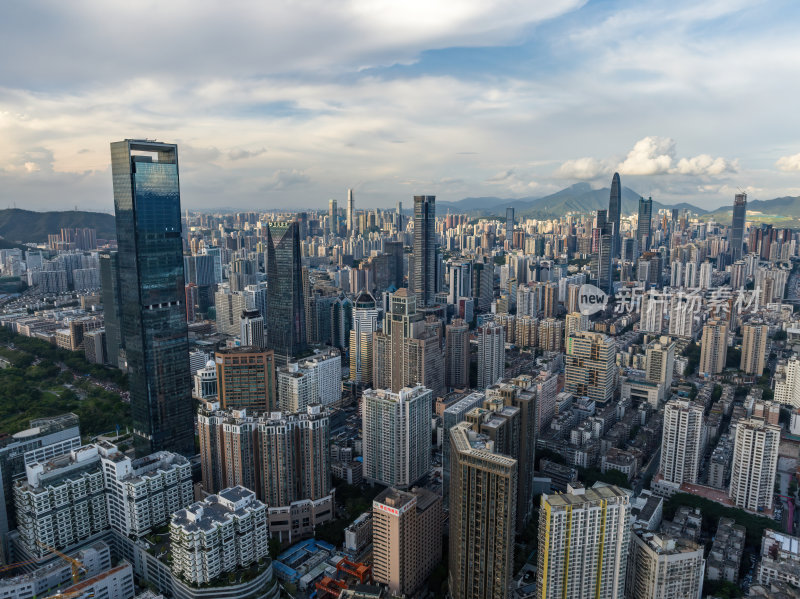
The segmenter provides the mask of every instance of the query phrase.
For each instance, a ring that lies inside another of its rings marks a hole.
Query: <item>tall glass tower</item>
[[[435,196],[414,196],[413,271],[409,273],[410,287],[417,296],[417,304],[422,307],[433,305],[436,292],[436,254],[435,213]]]
[[[743,239],[746,216],[746,211],[747,197],[746,193],[735,194],[733,209],[730,242],[730,250],[732,261],[736,261],[741,258],[743,250]]]
[[[271,222],[268,227],[267,262],[267,347],[275,352],[276,365],[283,366],[292,358],[306,351],[306,329],[300,245],[299,240],[299,226],[296,222]]]
[[[652,202],[652,198],[646,199],[640,197],[638,208],[637,242],[638,246],[638,253],[641,254],[649,249],[651,241]]]
[[[121,301],[121,329],[127,357],[136,453],[141,456],[165,449],[188,456],[194,455],[194,408],[192,396],[185,300],[185,280],[182,251],[177,145],[141,140],[125,140],[111,144],[112,172],[118,246],[119,294]]]
[[[607,222],[613,226],[613,240],[612,257],[619,257],[621,249],[620,238],[621,195],[621,185],[619,173],[614,173],[610,190],[610,193]]]

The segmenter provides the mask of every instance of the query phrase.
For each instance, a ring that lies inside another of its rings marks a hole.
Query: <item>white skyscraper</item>
[[[537,597],[544,599],[563,597],[578,599],[591,597],[595,599],[620,599],[624,597],[630,533],[630,502],[628,492],[617,487],[600,483],[586,490],[578,482],[575,487],[568,485],[566,494],[543,494],[540,507]]]
[[[640,331],[661,334],[664,324],[664,298],[658,290],[651,289],[641,297],[641,306]]]
[[[699,276],[698,287],[704,290],[709,289],[711,285],[713,266],[710,262],[706,261],[700,265],[699,272]]]
[[[488,322],[478,328],[478,389],[484,389],[496,383],[504,376],[505,368],[505,333],[503,327],[494,322]]]
[[[669,334],[673,336],[691,337],[693,330],[693,319],[697,306],[692,303],[686,296],[673,295],[669,304]]]
[[[347,193],[347,202],[346,219],[347,233],[348,237],[354,236],[356,231],[355,222],[355,212],[353,190],[350,188]]]
[[[363,475],[365,479],[389,486],[407,489],[427,473],[430,467],[432,400],[432,391],[419,385],[413,388],[403,388],[397,393],[380,389],[369,389],[364,392],[362,400],[363,460]]]
[[[660,471],[665,481],[679,485],[684,482],[691,483],[697,482],[697,475],[703,451],[702,445],[703,409],[700,405],[684,400],[670,400],[665,406],[663,425]]]
[[[780,427],[769,424],[760,419],[752,418],[738,420],[736,427],[729,496],[738,507],[754,512],[772,509],[773,498],[781,431]]]

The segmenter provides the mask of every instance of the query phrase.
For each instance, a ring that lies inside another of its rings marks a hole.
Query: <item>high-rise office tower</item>
[[[742,326],[742,348],[741,353],[740,368],[745,374],[759,376],[763,373],[768,344],[769,327],[765,324],[753,322]]]
[[[676,598],[699,599],[702,591],[705,567],[704,547],[690,539],[676,538],[642,529],[636,529],[631,536],[630,551],[627,570],[626,595],[627,599],[659,599]]]
[[[704,325],[701,343],[701,354],[699,368],[699,374],[719,374],[724,370],[727,356],[727,336],[728,326],[726,321],[716,318],[710,320]]]
[[[394,596],[412,596],[423,584],[441,559],[442,547],[442,498],[424,488],[414,489],[409,492],[388,488],[378,495],[372,502],[373,573],[375,582],[386,584]]]
[[[450,325],[446,326],[445,353],[445,369],[446,387],[450,388],[461,389],[469,387],[470,344],[469,337],[469,325],[462,319],[454,318]]]
[[[702,290],[710,289],[712,280],[713,265],[707,260],[700,264],[699,270],[698,285]]]
[[[729,493],[736,506],[754,512],[772,509],[781,431],[780,427],[756,418],[738,420],[736,427]]]
[[[477,332],[478,340],[478,377],[477,384],[479,389],[484,389],[496,383],[504,376],[505,368],[505,336],[503,327],[493,321],[489,321],[479,327]]]
[[[513,207],[507,207],[506,212],[505,239],[511,243],[513,242],[513,237],[515,218],[515,213]]]
[[[306,327],[300,247],[297,222],[270,222],[267,231],[267,347],[274,350],[276,363],[283,365],[306,350]]]
[[[612,234],[613,238],[612,257],[620,257],[620,228],[621,206],[621,185],[619,173],[614,173],[611,185],[608,212],[608,223],[613,227]]]
[[[365,390],[362,400],[363,459],[363,475],[366,480],[400,488],[408,488],[428,473],[430,466],[432,399],[431,391],[420,385],[413,388],[403,388],[397,394],[387,390]]]
[[[450,515],[449,559],[449,588],[453,599],[504,599],[508,596],[513,566],[518,464],[514,458],[496,452],[488,437],[475,431],[470,422],[460,422],[449,431],[451,466],[449,497]]]
[[[742,257],[744,232],[746,217],[747,193],[740,193],[735,195],[732,218],[730,242],[730,252],[732,261],[738,260]]]
[[[119,281],[119,272],[118,253],[114,251],[105,251],[99,253],[99,259],[101,283],[101,289],[104,311],[104,323],[106,334],[107,357],[110,364],[116,367],[120,367],[120,350],[124,348],[123,338],[121,332],[121,316],[122,302]]]
[[[217,350],[216,355],[218,395],[221,408],[238,410],[248,409],[254,412],[266,412],[274,410],[277,404],[274,353],[270,350],[265,350],[254,347],[240,347],[236,348]]]
[[[585,331],[580,331],[567,338],[565,369],[565,390],[581,397],[587,397],[602,404],[613,398],[616,388],[616,344],[614,339],[602,333]]]
[[[638,208],[638,221],[636,238],[638,247],[639,254],[649,250],[652,238],[651,230],[652,210],[652,198],[645,199],[640,197]]]
[[[571,598],[620,599],[624,598],[630,531],[630,504],[628,492],[617,487],[598,483],[593,488],[585,489],[578,482],[576,486],[568,485],[566,494],[543,494],[540,507],[537,595],[540,599]]]
[[[165,450],[185,455],[194,455],[194,407],[191,391],[192,385],[188,359],[189,348],[186,315],[177,145],[157,142],[127,140],[111,144],[112,172],[116,219],[121,308],[121,335],[125,342],[136,453],[143,455]]]
[[[240,321],[240,337],[242,346],[249,346],[262,349],[265,345],[264,330],[264,322],[262,317],[258,311],[254,310],[245,310],[242,314]]]
[[[597,231],[598,235],[596,252],[592,258],[594,274],[597,282],[597,286],[609,295],[613,292],[613,246],[614,240],[612,232],[614,227],[609,223],[604,223]]]
[[[696,483],[700,464],[703,456],[703,406],[689,401],[676,399],[666,402],[664,413],[660,462],[660,472],[665,481],[679,485],[683,483]]]
[[[696,309],[686,295],[674,294],[669,301],[669,314],[670,318],[668,331],[671,336],[688,337],[693,337],[694,321],[694,317]]]
[[[329,199],[329,231],[332,236],[338,235],[338,214],[337,201],[334,199]]]
[[[349,188],[347,194],[347,212],[346,216],[347,222],[347,236],[351,237],[355,236],[356,232],[355,221],[355,209],[354,202],[353,189]]]
[[[417,303],[422,307],[433,305],[437,286],[436,257],[435,208],[435,196],[414,196],[414,222],[413,245],[413,270],[409,274],[410,289],[418,296]]]
[[[350,373],[350,379],[356,383],[365,384],[372,384],[373,344],[373,335],[378,329],[379,310],[377,309],[375,300],[372,295],[363,290],[356,298],[353,308],[353,328],[349,333]]]

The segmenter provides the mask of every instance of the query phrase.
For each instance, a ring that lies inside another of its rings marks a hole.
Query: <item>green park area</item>
[[[126,377],[121,371],[90,363],[80,353],[60,349],[42,340],[20,336],[0,327],[0,391],[0,434],[11,434],[28,428],[30,420],[72,412],[79,416],[82,435],[86,438],[114,430],[118,424],[122,430],[131,424],[130,404],[121,400],[120,391],[127,388]]]

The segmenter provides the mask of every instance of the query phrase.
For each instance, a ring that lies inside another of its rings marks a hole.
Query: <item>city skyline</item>
[[[412,194],[431,194],[446,202],[471,196],[540,197],[580,180],[604,186],[616,169],[636,191],[668,204],[686,200],[705,209],[725,205],[738,189],[757,200],[800,193],[800,139],[781,122],[798,90],[791,57],[800,50],[790,25],[799,8],[791,2],[720,2],[698,7],[688,1],[665,7],[650,3],[561,1],[542,6],[504,2],[483,3],[451,2],[431,12],[413,3],[376,9],[356,2],[337,8],[311,3],[301,8],[267,6],[234,12],[176,4],[155,20],[120,4],[72,6],[69,11],[32,2],[4,5],[0,28],[0,49],[11,58],[0,67],[0,130],[6,143],[0,153],[0,204],[43,208],[111,210],[107,139],[133,137],[167,140],[181,144],[186,208],[324,208],[331,197],[344,207],[348,188],[354,188],[356,206],[388,208]],[[141,32],[135,45],[112,33],[122,23]],[[770,110],[752,110],[769,97]]]

